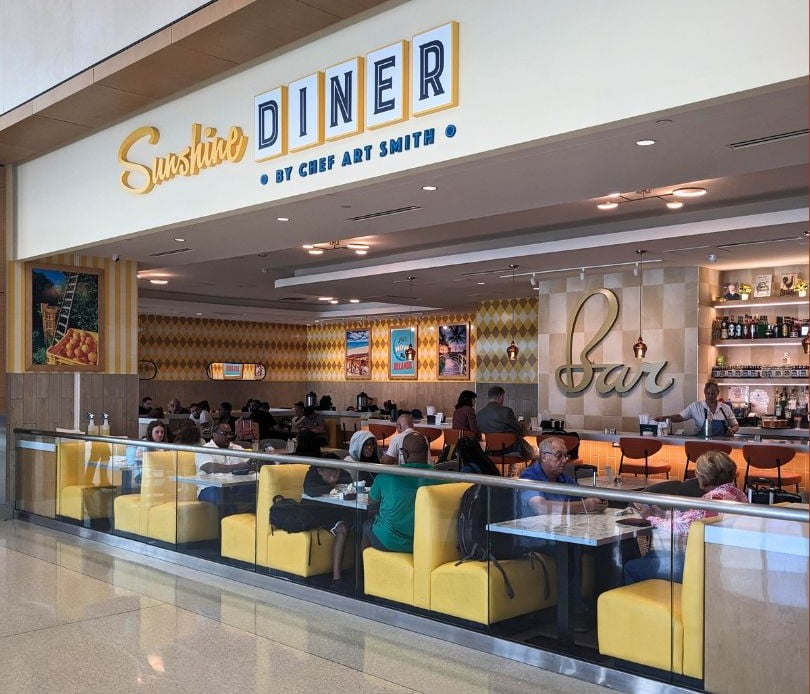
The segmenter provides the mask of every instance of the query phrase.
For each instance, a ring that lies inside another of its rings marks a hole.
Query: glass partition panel
[[[57,444],[55,438],[18,433],[15,437],[15,459],[16,463],[15,490],[15,509],[50,518],[56,517],[57,501]]]

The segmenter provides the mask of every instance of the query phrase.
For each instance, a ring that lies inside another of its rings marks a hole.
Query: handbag
[[[783,503],[801,503],[802,499],[798,494],[791,493],[773,485],[771,480],[764,478],[750,478],[748,482],[748,498],[750,503],[768,505]]]

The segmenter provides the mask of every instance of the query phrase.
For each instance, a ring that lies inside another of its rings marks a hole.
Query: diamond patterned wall
[[[538,321],[537,308],[538,302],[535,297],[517,299],[513,301],[491,301],[483,302],[476,316],[476,355],[477,381],[489,383],[536,383],[538,366],[537,345]],[[508,362],[506,349],[512,339],[520,349],[517,362]]]
[[[267,381],[306,381],[306,326],[280,324],[143,315],[139,317],[139,360],[152,360],[158,367],[156,380],[182,381],[205,380],[208,363],[220,361],[263,363],[267,368]]]

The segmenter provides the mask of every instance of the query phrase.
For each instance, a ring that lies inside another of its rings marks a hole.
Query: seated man
[[[301,401],[294,403],[292,423],[292,432],[296,435],[302,431],[308,430],[318,435],[322,443],[327,443],[327,435],[325,421],[322,415],[315,411],[313,407],[306,407]]]
[[[369,503],[379,504],[379,509],[376,515],[364,523],[361,549],[372,548],[384,551],[413,553],[413,543],[415,516],[415,499],[419,487],[441,483],[437,480],[433,480],[378,473],[369,491]],[[402,441],[401,450],[405,461],[402,465],[406,467],[428,469],[429,444],[426,438],[420,434],[414,432],[406,435]]]
[[[506,453],[531,457],[533,452],[528,444],[523,439],[524,430],[522,423],[518,421],[512,409],[503,405],[506,393],[503,387],[495,385],[488,390],[489,403],[477,413],[476,417],[479,430],[483,433],[514,433],[518,439],[513,447],[506,449]]]
[[[210,453],[202,453],[196,454],[196,465],[198,474],[229,473],[239,470],[252,470],[254,466],[253,461],[245,458],[228,456],[220,452],[224,450],[245,450],[232,442],[233,434],[229,424],[221,423],[215,426],[212,432],[212,439],[203,447],[216,449]],[[245,510],[254,510],[256,501],[256,483],[232,486],[228,490],[228,501],[222,503],[221,515],[227,515]],[[224,489],[213,486],[202,486],[198,492],[198,500],[220,505],[220,495]]]
[[[413,416],[409,413],[401,413],[396,420],[396,429],[397,433],[393,436],[386,451],[382,456],[381,463],[390,465],[399,463],[399,453],[402,441],[407,434],[415,433],[413,426]]]

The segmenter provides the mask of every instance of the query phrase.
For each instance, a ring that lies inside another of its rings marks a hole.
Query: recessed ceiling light
[[[287,217],[277,217],[277,221],[282,222],[287,222],[291,220]]]
[[[315,246],[312,244],[304,244],[303,246],[302,244],[302,249],[304,249],[309,250],[314,248]]]
[[[168,280],[162,279],[149,279],[150,283],[157,285],[164,285],[168,284]]]
[[[177,237],[173,239],[175,242],[179,242],[181,243],[186,241],[186,239],[185,238]]]
[[[319,255],[323,254],[324,250],[316,248],[308,249],[308,253],[312,255]]]
[[[356,242],[346,242],[346,247],[353,250],[368,250],[370,245],[366,243]]]
[[[358,249],[354,251],[357,255],[365,255],[369,252],[367,251],[368,250]]]
[[[431,185],[426,185],[421,187],[421,190],[430,192],[431,191],[435,191],[438,189],[437,186]]]
[[[679,209],[683,207],[683,203],[679,201],[675,200],[677,201],[670,201],[666,203],[667,208],[672,209]]]
[[[196,312],[197,317],[198,316],[202,316],[204,314],[201,312]]]
[[[486,283],[482,281],[476,283],[479,285],[485,285]]]
[[[333,300],[334,297],[328,296],[323,296],[318,298],[319,301],[329,301]]]
[[[606,201],[597,205],[598,209],[605,210],[610,210],[614,209],[618,207],[618,203],[610,201]]]
[[[707,189],[700,187],[682,187],[674,190],[672,194],[677,197],[699,197],[707,194]]]
[[[339,303],[340,302],[336,299],[333,299],[329,301],[329,303],[334,305]]]
[[[636,144],[643,147],[647,146],[651,146],[657,143],[656,142],[656,141],[652,139],[641,139],[637,141],[636,140]]]
[[[355,298],[353,298],[349,300],[350,303],[355,304],[356,304],[360,302],[360,300]]]

